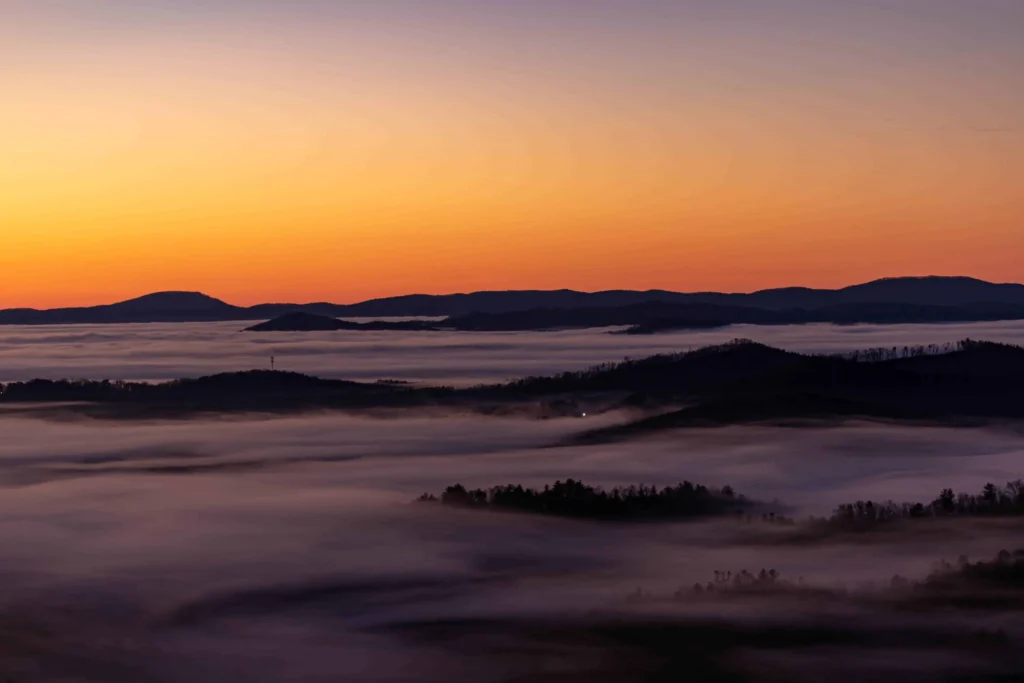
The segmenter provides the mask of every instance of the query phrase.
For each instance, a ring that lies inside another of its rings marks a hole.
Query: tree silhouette
[[[496,486],[489,489],[467,489],[460,484],[449,486],[439,497],[425,493],[417,501],[461,508],[517,511],[558,516],[603,519],[661,519],[732,514],[753,503],[727,487],[718,491],[686,481],[672,487],[632,486],[607,490],[589,486],[578,480],[566,479],[537,490],[517,485]]]

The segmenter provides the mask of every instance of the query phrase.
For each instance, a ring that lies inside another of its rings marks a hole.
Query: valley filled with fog
[[[450,332],[346,331],[294,333],[243,333],[246,322],[204,323],[14,326],[0,326],[0,382],[36,379],[96,379],[156,381],[270,367],[270,357],[275,356],[277,368],[325,377],[355,380],[397,379],[430,384],[469,385],[586,368],[595,364],[692,349],[743,337],[788,350],[816,353],[836,353],[879,347],[943,344],[967,338],[1014,343],[1024,342],[1024,321],[914,325],[733,325],[711,330],[680,331],[640,336],[609,334],[607,328],[540,332]]]
[[[34,681],[504,681],[831,680],[1009,680],[1020,671],[1024,613],[1013,591],[968,606],[927,590],[894,592],[893,575],[924,582],[940,559],[980,561],[1023,547],[1024,517],[942,517],[856,533],[805,524],[855,500],[933,501],[944,488],[972,493],[1024,477],[1024,429],[1014,423],[965,427],[850,421],[832,425],[753,425],[682,429],[613,443],[571,445],[573,434],[626,421],[624,412],[544,420],[415,410],[388,411],[372,417],[333,411],[287,416],[206,414],[187,419],[105,420],[66,415],[37,417],[0,406],[0,680]],[[329,377],[464,385],[571,369],[747,337],[792,350],[826,353],[971,338],[1021,343],[1024,323],[966,325],[743,327],[635,338],[600,330],[495,334],[381,332],[247,335],[234,324],[0,328],[0,381],[69,377],[157,380],[266,366],[273,354],[279,368]],[[569,478],[606,488],[639,484],[665,487],[685,481],[734,490],[763,506],[746,516],[630,523],[499,512],[413,502],[457,482],[471,488],[515,484],[536,488]],[[786,590],[691,593],[722,574],[773,569],[786,581]],[[787,522],[760,522],[762,510]]]

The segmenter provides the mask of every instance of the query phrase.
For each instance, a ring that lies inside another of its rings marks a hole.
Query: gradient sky
[[[0,307],[96,304],[163,289],[201,290],[235,303],[324,300],[343,302],[403,293],[510,288],[652,288],[741,291],[785,285],[839,286],[886,275],[965,274],[1001,281],[1024,281],[1024,1],[1012,0],[0,0]]]

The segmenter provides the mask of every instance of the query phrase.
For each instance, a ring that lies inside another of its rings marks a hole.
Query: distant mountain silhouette
[[[339,316],[460,316],[472,313],[501,313],[544,308],[570,309],[619,307],[654,302],[740,306],[775,309],[796,308],[816,308],[836,304],[895,302],[911,304],[943,306],[979,303],[1007,303],[1024,305],[1024,284],[996,284],[968,277],[929,276],[888,278],[834,290],[796,287],[755,291],[751,293],[719,293],[711,292],[683,293],[660,290],[635,291],[613,290],[588,293],[564,289],[551,291],[486,291],[463,294],[439,295],[414,295],[372,300],[348,306]]]
[[[276,332],[355,330],[401,330],[424,331],[436,330],[437,328],[427,323],[416,321],[402,321],[398,322],[376,321],[361,323],[342,320],[333,317],[298,311],[284,314],[266,322],[249,327],[244,330],[251,332]]]
[[[242,309],[197,292],[160,292],[113,304],[90,307],[46,310],[24,309],[11,309],[0,312],[0,324],[49,324],[159,322],[187,322],[218,321],[236,319]]]
[[[681,329],[705,329],[733,324],[779,325],[784,324],[828,323],[844,324],[869,323],[885,324],[986,321],[1024,319],[1024,304],[986,303],[951,306],[941,306],[886,302],[874,303],[846,303],[811,309],[798,308],[782,309],[757,308],[752,306],[649,302],[613,308],[535,309],[502,313],[478,313],[449,318],[437,325],[442,327],[468,331],[514,331],[568,328],[605,327],[630,325],[625,334],[648,334]]]
[[[46,324],[263,320],[298,311],[328,317],[383,317],[422,316],[464,318],[455,327],[462,329],[489,329],[480,320],[469,317],[479,314],[498,315],[530,311],[561,311],[548,317],[578,316],[579,321],[568,326],[603,324],[647,324],[656,318],[642,317],[615,323],[591,322],[599,317],[623,319],[620,312],[596,314],[588,319],[580,312],[589,309],[620,309],[637,306],[651,306],[659,318],[685,322],[694,310],[657,309],[655,305],[737,307],[767,311],[815,311],[831,307],[890,304],[945,308],[925,314],[919,309],[909,320],[985,320],[1021,318],[1024,305],[1024,284],[994,284],[973,278],[932,276],[884,279],[834,290],[793,287],[745,293],[679,293],[660,290],[640,291],[617,290],[589,293],[566,290],[542,291],[491,291],[444,295],[412,295],[372,300],[350,305],[326,303],[271,303],[242,308],[199,293],[163,292],[104,306],[45,310],[9,309],[0,311],[0,324]],[[749,311],[721,315],[721,320],[711,318],[707,308],[699,317],[689,322],[703,326],[757,316]],[[849,309],[840,308],[836,314],[816,316],[818,321],[835,319],[842,313],[852,322],[870,319],[868,313],[850,314]],[[882,322],[906,322],[908,316],[887,314]],[[534,329],[529,327],[501,327],[489,322],[490,329]],[[878,308],[870,316],[881,315]]]
[[[501,331],[534,330],[581,327],[605,327],[640,324],[663,319],[684,320],[691,326],[705,327],[739,322],[766,323],[774,322],[777,316],[771,311],[752,307],[705,304],[694,304],[653,301],[615,307],[543,308],[497,313],[481,312],[448,318],[440,324],[445,327],[466,331]]]
[[[899,303],[934,306],[946,306],[988,303],[1024,304],[1024,284],[997,284],[970,277],[926,276],[885,278],[834,290],[796,287],[762,290],[747,294],[701,294],[691,295],[711,303],[739,304],[774,309],[797,308],[818,308],[831,305],[873,303]]]
[[[198,292],[176,292],[170,291],[151,294],[111,305],[105,308],[114,311],[160,311],[181,312],[190,311],[203,312],[232,310],[234,307],[222,301]]]
[[[927,305],[964,305],[978,303],[1024,303],[1024,284],[996,284],[969,277],[920,277],[886,278],[838,290],[840,299],[837,303],[892,302]]]

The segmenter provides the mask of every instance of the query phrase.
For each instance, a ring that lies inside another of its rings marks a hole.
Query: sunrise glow
[[[1000,281],[1023,278],[1021,164],[1024,153],[1024,5],[996,2],[983,14],[972,3],[732,2],[372,2],[238,2],[211,0],[77,3],[0,1],[3,103],[0,109],[0,307],[90,305],[166,289],[200,290],[235,303],[327,300],[346,302],[393,294],[515,288],[746,290],[785,285],[840,286],[887,275],[964,274]]]

